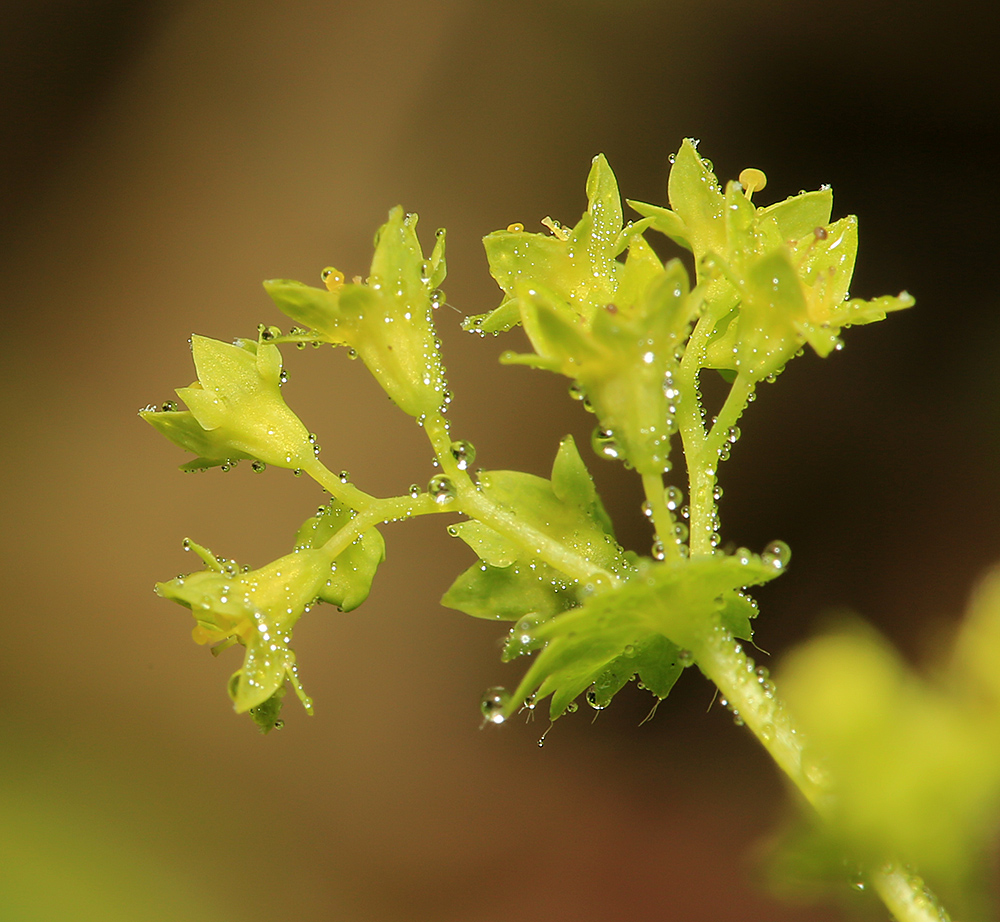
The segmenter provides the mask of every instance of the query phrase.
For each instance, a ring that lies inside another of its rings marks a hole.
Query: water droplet
[[[259,473],[263,472],[266,468],[265,462],[256,459],[251,462],[251,468],[255,473]]]
[[[184,538],[182,542],[182,547],[184,551],[191,551],[192,541],[188,538]]]
[[[476,451],[473,445],[469,442],[465,440],[456,440],[451,443],[450,448],[451,453],[456,462],[457,466],[460,470],[465,470],[475,461]]]
[[[761,555],[761,561],[764,565],[780,571],[787,567],[791,556],[791,551],[788,545],[782,541],[774,541],[767,546]]]
[[[571,399],[579,401],[584,400],[586,396],[585,392],[577,382],[574,382],[569,385],[568,392]]]
[[[519,222],[509,224],[506,231],[513,233],[520,233],[524,231],[524,228],[523,224]]]
[[[586,700],[589,706],[596,710],[602,710],[607,706],[606,703],[598,703],[596,684],[592,684],[587,690],[585,694]]]
[[[683,500],[683,494],[680,488],[673,486],[668,486],[665,491],[665,503],[669,511],[674,511],[679,508]]]
[[[418,485],[414,483],[415,484],[411,484],[408,491],[411,498],[415,499],[419,497],[421,491]]]
[[[178,406],[177,402],[173,401],[167,401],[162,404],[161,408],[161,412],[173,412],[178,410]]]
[[[506,720],[504,711],[511,698],[506,689],[500,686],[494,686],[487,689],[482,696],[480,704],[480,709],[486,723],[501,724]]]
[[[350,473],[346,470],[342,470],[339,475],[339,479],[342,484],[347,484],[350,480]]]
[[[662,541],[657,536],[652,545],[651,554],[654,559],[661,561],[665,559],[665,547]]]
[[[427,491],[434,499],[436,503],[443,505],[455,501],[457,493],[454,484],[450,478],[442,474],[435,476],[429,481]]]
[[[281,730],[284,726],[284,721],[278,717],[273,723],[273,729],[277,730]]]
[[[642,514],[647,518],[651,519],[653,516],[653,509],[651,505],[648,501],[643,501],[641,508]]]
[[[593,430],[591,440],[592,447],[594,451],[598,456],[611,460],[622,458],[623,454],[621,447],[610,430],[603,429],[599,426]]]

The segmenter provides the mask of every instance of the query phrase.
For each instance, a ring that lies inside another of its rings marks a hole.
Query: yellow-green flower
[[[638,202],[629,203],[657,229],[694,253],[706,304],[717,324],[706,354],[707,366],[743,372],[756,380],[778,372],[805,342],[823,357],[840,346],[839,334],[844,327],[883,320],[888,312],[911,307],[915,300],[907,293],[870,300],[847,299],[857,251],[857,218],[850,216],[831,223],[832,191],[827,187],[760,208],[752,205],[752,193],[767,182],[760,170],[744,170],[741,182],[729,182],[723,192],[709,162],[700,157],[693,142],[686,140],[675,157],[667,185],[671,209]]]
[[[343,275],[332,268],[324,271],[325,290],[291,280],[275,279],[264,282],[264,287],[284,313],[313,332],[307,338],[314,341],[345,345],[355,351],[396,404],[407,413],[419,418],[437,411],[445,402],[446,381],[432,318],[432,308],[441,302],[439,287],[445,276],[444,232],[439,230],[430,259],[423,257],[416,231],[417,217],[396,206],[375,237],[375,251],[368,280],[345,283]]]
[[[307,429],[285,403],[280,391],[282,362],[278,348],[272,344],[241,339],[231,344],[196,335],[190,340],[198,379],[188,387],[176,389],[176,394],[188,405],[188,410],[143,410],[139,414],[172,441],[199,456],[187,468],[206,467],[243,458],[253,458],[272,465],[293,469],[303,467],[315,455]]]
[[[192,638],[199,644],[215,643],[224,648],[238,642],[246,648],[243,666],[231,677],[229,689],[236,711],[241,713],[260,706],[278,692],[288,679],[310,714],[313,705],[300,684],[294,652],[290,648],[291,630],[301,615],[318,596],[330,577],[333,560],[323,548],[303,548],[256,570],[241,571],[235,564],[219,562],[208,550],[189,542],[189,546],[206,561],[208,569],[156,584],[157,593],[190,609],[196,620]]]

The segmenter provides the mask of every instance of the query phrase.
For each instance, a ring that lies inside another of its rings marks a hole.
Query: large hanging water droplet
[[[510,695],[506,689],[500,686],[489,687],[484,693],[480,703],[480,710],[486,722],[496,724],[502,724],[506,719],[504,711],[510,700]]]
[[[767,546],[761,555],[761,562],[765,565],[779,571],[784,570],[790,561],[791,551],[788,545],[782,541],[774,541]]]
[[[456,462],[457,466],[460,470],[466,470],[475,461],[476,451],[473,445],[469,442],[465,440],[456,440],[451,443],[450,448],[451,453]]]
[[[263,472],[266,468],[266,463],[262,461],[254,459],[251,464],[251,468],[255,473],[259,473]]]
[[[442,474],[435,476],[429,481],[427,491],[434,499],[436,503],[444,505],[453,502],[456,498],[457,494],[454,484],[450,478]]]
[[[610,460],[614,460],[622,458],[623,454],[621,447],[610,430],[603,429],[602,427],[596,427],[592,433],[591,442],[594,452],[599,456]]]
[[[606,703],[600,703],[597,696],[597,691],[596,684],[592,684],[587,690],[585,694],[586,700],[589,706],[596,710],[603,710],[607,705]]]

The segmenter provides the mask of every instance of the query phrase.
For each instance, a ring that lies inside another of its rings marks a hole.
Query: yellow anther
[[[765,188],[767,180],[765,173],[759,169],[753,168],[746,168],[739,175],[739,182],[743,186],[747,200],[751,199],[754,192],[761,189]]]
[[[334,291],[344,284],[344,274],[332,267],[326,267],[321,274],[321,278],[329,291]]]
[[[524,224],[517,222],[511,224],[507,226],[507,231],[513,233],[519,233],[524,231]]]

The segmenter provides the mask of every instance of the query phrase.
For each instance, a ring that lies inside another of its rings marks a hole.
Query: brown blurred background
[[[860,214],[862,247],[852,293],[868,297],[909,288],[919,306],[878,326],[846,332],[847,349],[824,362],[809,354],[758,395],[722,480],[724,539],[755,548],[778,536],[794,547],[792,570],[764,592],[756,640],[776,657],[842,607],[871,619],[917,661],[949,635],[975,577],[1000,557],[996,456],[1000,445],[1000,300],[997,295],[997,12],[990,2],[663,0],[378,0],[363,4],[245,0],[33,0],[0,8],[0,263],[4,312],[3,631],[0,649],[0,919],[411,922],[605,922],[610,919],[833,921],[849,910],[783,904],[758,886],[761,849],[782,814],[783,784],[749,735],[734,728],[702,677],[690,672],[651,722],[637,728],[650,700],[633,687],[593,723],[587,709],[560,722],[538,749],[545,721],[478,730],[477,702],[486,685],[515,683],[523,666],[499,663],[499,628],[439,607],[437,598],[472,556],[434,520],[385,529],[389,553],[366,605],[347,615],[321,607],[298,626],[295,645],[317,716],[288,703],[285,729],[266,738],[231,711],[224,684],[239,655],[214,659],[190,641],[188,613],[152,596],[151,583],[195,566],[179,545],[185,534],[253,566],[286,552],[295,527],[322,501],[319,489],[280,470],[180,475],[182,456],[134,415],[194,377],[186,339],[194,331],[228,340],[280,319],[259,284],[274,275],[316,282],[323,265],[365,273],[373,231],[396,202],[420,214],[425,241],[437,225],[449,228],[448,300],[464,315],[498,303],[478,240],[511,221],[577,220],[591,156],[605,151],[627,197],[663,202],[668,154],[693,135],[726,179],[752,164],[769,173],[764,202],[831,182],[837,215]],[[464,337],[457,312],[440,311],[457,432],[478,446],[479,464],[547,473],[559,438],[571,431],[585,444],[592,422],[553,375],[496,366],[496,355],[515,342]],[[289,350],[286,398],[321,439],[326,463],[375,493],[398,493],[432,475],[424,437],[342,353]],[[649,543],[633,478],[587,454],[626,545],[645,552]]]

